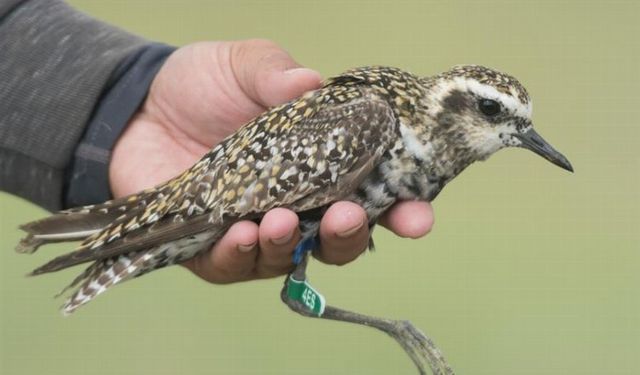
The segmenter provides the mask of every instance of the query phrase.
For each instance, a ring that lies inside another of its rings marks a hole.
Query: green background
[[[70,3],[92,15],[149,38],[177,45],[208,39],[271,38],[284,46],[302,63],[330,75],[358,65],[388,64],[429,76],[461,62],[483,64],[514,74],[525,84],[534,100],[536,129],[571,160],[577,172],[572,175],[523,150],[504,150],[486,162],[473,166],[450,184],[434,204],[437,222],[432,233],[422,240],[399,239],[380,229],[376,234],[378,250],[341,269],[313,263],[310,273],[313,282],[332,304],[382,316],[410,319],[434,338],[459,374],[638,374],[640,366],[640,235],[639,172],[640,2],[636,1],[186,1],[75,1]],[[77,269],[39,278],[24,278],[23,274],[69,246],[55,246],[31,257],[14,254],[12,248],[21,236],[16,225],[44,215],[43,211],[10,195],[0,194],[0,373],[5,374],[413,374],[415,369],[398,346],[384,335],[366,328],[298,317],[279,302],[280,279],[227,286],[209,286],[179,268],[157,272],[113,290],[69,318],[61,318],[56,309],[62,301],[50,298],[77,273]]]

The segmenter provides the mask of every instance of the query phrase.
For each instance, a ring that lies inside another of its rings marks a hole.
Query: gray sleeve
[[[49,209],[60,209],[63,201],[65,174],[90,116],[103,91],[109,87],[111,74],[123,59],[145,45],[147,41],[89,17],[59,0],[40,0],[12,1],[0,3],[0,189],[20,196]]]

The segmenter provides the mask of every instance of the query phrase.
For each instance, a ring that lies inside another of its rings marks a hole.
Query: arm
[[[27,1],[7,1],[0,9],[0,68],[0,164],[0,188],[30,200],[50,210],[63,207],[65,175],[89,118],[104,89],[113,82],[115,72],[120,62],[149,42],[86,16],[58,0],[31,0]]]

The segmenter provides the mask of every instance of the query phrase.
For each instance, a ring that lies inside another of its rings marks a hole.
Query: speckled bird
[[[514,77],[482,66],[464,65],[435,76],[420,77],[396,68],[375,66],[353,69],[326,81],[323,86],[283,105],[270,109],[246,124],[215,147],[190,168],[168,182],[134,195],[96,205],[67,210],[20,227],[29,234],[17,247],[18,252],[34,252],[40,245],[52,242],[83,240],[75,251],[58,257],[33,271],[33,275],[56,271],[83,263],[93,262],[67,288],[77,288],[63,306],[63,311],[68,314],[114,285],[163,267],[183,262],[211,248],[234,222],[247,219],[258,221],[270,208],[283,207],[295,211],[299,216],[302,239],[295,251],[293,262],[298,266],[290,277],[306,279],[307,253],[316,248],[320,219],[331,203],[341,200],[353,201],[365,208],[372,229],[381,214],[398,200],[434,200],[445,185],[473,162],[483,160],[504,147],[521,147],[531,150],[564,169],[573,171],[569,161],[533,131],[531,99],[525,89]],[[308,307],[287,297],[286,286],[281,296],[293,310],[305,315],[371,325],[386,332],[397,339],[423,373],[428,365],[434,373],[453,373],[430,340],[407,322],[374,318],[327,306],[321,314],[312,314]]]

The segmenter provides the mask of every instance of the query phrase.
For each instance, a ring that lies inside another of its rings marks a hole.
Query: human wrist
[[[151,83],[169,55],[174,51],[175,47],[157,43],[151,43],[132,54],[122,61],[111,77],[109,88],[105,90],[96,106],[83,136],[77,146],[67,176],[67,187],[65,197],[65,206],[70,207],[98,203],[112,198],[109,182],[109,167],[112,151],[116,143],[126,128],[130,120],[137,112],[147,95]]]

